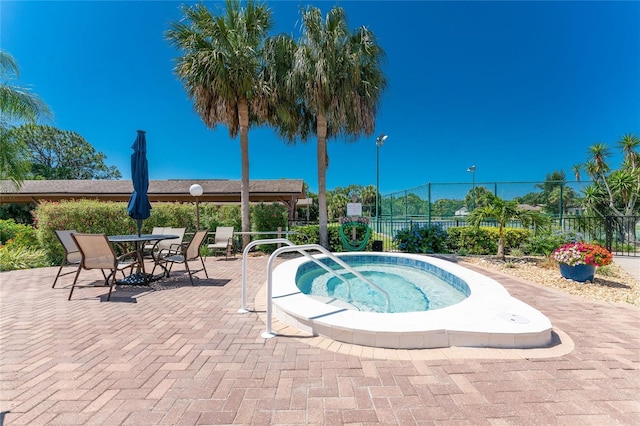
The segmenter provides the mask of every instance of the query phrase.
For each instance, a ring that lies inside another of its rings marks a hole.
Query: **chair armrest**
[[[186,244],[184,243],[171,243],[169,247],[170,250],[176,251],[180,250],[180,248],[186,247]]]
[[[121,255],[117,257],[118,262],[125,261],[129,258],[134,257],[135,257],[137,262],[141,262],[142,260],[139,252],[134,250],[135,251],[128,252]]]

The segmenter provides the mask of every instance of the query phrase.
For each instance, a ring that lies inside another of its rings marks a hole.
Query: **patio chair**
[[[70,235],[77,232],[74,230],[56,230],[55,232],[56,236],[64,248],[65,253],[53,283],[52,288],[55,288],[57,281],[60,276],[68,275],[76,272],[76,269],[63,273],[61,273],[65,266],[75,266],[79,267],[81,259],[81,255],[74,241]]]
[[[224,250],[226,257],[226,261],[233,252],[233,241],[234,227],[224,227],[218,226],[216,230],[214,238],[214,243],[208,244],[207,248],[215,252],[220,250]]]
[[[166,249],[172,250],[178,250],[183,243],[184,236],[187,228],[174,228],[168,227],[170,228],[165,228],[164,234],[171,235],[177,235],[178,239],[165,240],[158,242],[158,250]]]
[[[149,243],[145,244],[143,248],[143,252],[145,255],[150,254],[152,250],[156,247],[156,241],[158,240],[151,240]],[[153,227],[152,232],[153,235],[162,235],[168,233],[168,232],[164,231],[170,228],[164,227]]]
[[[192,275],[198,272],[204,271],[206,278],[208,278],[208,274],[202,257],[200,253],[200,248],[206,238],[208,231],[206,230],[196,231],[190,243],[183,243],[177,250],[169,249],[163,249],[158,257],[156,267],[159,264],[165,264],[166,276],[168,277],[174,264],[178,263],[183,264],[188,274],[192,285],[195,285],[193,280]],[[197,261],[199,259],[203,268],[195,270],[189,268],[189,262]]]
[[[151,257],[155,261],[159,258],[160,253],[164,253],[168,250],[177,250],[181,244],[182,245],[186,228],[180,228],[164,227],[162,234],[165,235],[177,235],[178,239],[169,239],[157,241],[152,241],[152,243],[145,245],[145,249],[144,253],[145,257]]]
[[[124,274],[124,270],[129,269],[133,272],[133,267],[137,265],[142,265],[142,259],[138,251],[133,251],[117,257],[111,244],[105,234],[81,234],[75,233],[71,235],[81,254],[81,261],[69,294],[68,300],[70,301],[77,282],[81,269],[89,270],[94,269],[100,269],[105,279],[104,286],[109,286],[109,292],[107,300],[110,300],[111,293],[116,281],[116,274],[119,270]],[[106,275],[104,270],[109,270],[110,274]]]

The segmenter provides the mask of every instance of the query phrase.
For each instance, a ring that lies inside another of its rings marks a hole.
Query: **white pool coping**
[[[339,253],[339,257],[352,255],[399,256],[430,263],[459,277],[466,282],[471,291],[470,296],[460,303],[444,308],[431,311],[403,313],[384,313],[362,312],[324,304],[301,292],[295,284],[295,277],[299,266],[309,260],[303,257],[283,262],[272,271],[272,289],[273,313],[280,321],[306,332],[343,342],[366,346],[401,349],[452,347],[535,348],[548,346],[552,341],[552,326],[550,320],[536,309],[512,297],[504,287],[493,279],[449,261],[429,256],[402,253],[358,252],[354,253]]]

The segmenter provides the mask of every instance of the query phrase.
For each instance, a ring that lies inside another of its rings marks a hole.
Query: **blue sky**
[[[564,170],[570,179],[572,165],[586,161],[588,147],[595,142],[605,142],[613,149],[617,140],[626,133],[640,134],[640,2],[434,2],[357,1],[327,2],[268,1],[276,26],[273,33],[284,32],[297,36],[299,8],[310,3],[327,12],[335,3],[345,8],[352,28],[366,24],[376,35],[387,56],[383,68],[389,83],[377,117],[375,134],[349,144],[339,140],[329,142],[328,189],[351,184],[376,185],[376,135],[384,133],[390,136],[379,151],[380,189],[382,195],[432,182],[470,182],[469,166],[476,165],[475,182],[506,181],[541,181],[554,170]],[[129,160],[137,129],[146,129],[151,179],[241,179],[239,139],[231,139],[225,126],[207,129],[195,113],[183,87],[172,72],[177,52],[163,39],[170,22],[180,19],[179,1],[71,1],[0,1],[0,47],[15,56],[21,68],[21,81],[44,99],[54,112],[53,126],[79,133],[121,171],[124,180],[130,178]],[[252,128],[249,137],[251,179],[301,178],[317,193],[315,140],[288,146],[269,128]],[[212,10],[219,2],[205,2]]]

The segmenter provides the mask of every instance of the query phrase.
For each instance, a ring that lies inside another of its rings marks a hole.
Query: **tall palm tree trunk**
[[[328,249],[329,248],[328,239],[328,231],[327,226],[328,218],[327,211],[326,188],[327,151],[326,141],[327,131],[327,122],[325,114],[318,114],[317,119],[317,152],[318,174],[318,192],[319,214],[319,231],[320,245]]]
[[[238,103],[238,109],[240,129],[241,159],[241,171],[242,175],[241,188],[241,220],[242,232],[250,232],[250,205],[249,200],[250,196],[249,185],[249,155],[248,140],[249,118],[249,112],[247,99],[241,98]],[[250,235],[244,233],[243,238],[243,248],[249,244],[250,240]]]

